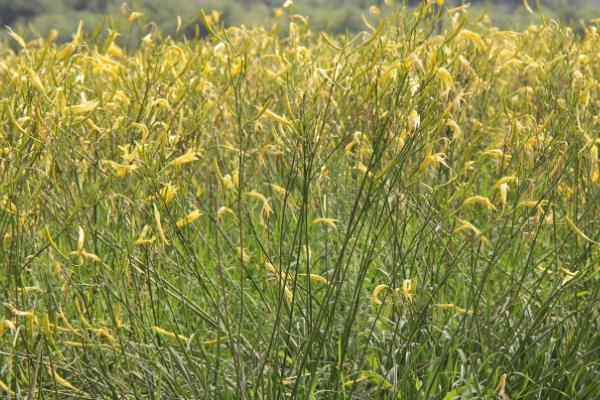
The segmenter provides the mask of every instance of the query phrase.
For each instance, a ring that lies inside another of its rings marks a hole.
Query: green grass
[[[581,35],[546,18],[521,33],[500,32],[484,19],[471,21],[463,11],[447,16],[444,9],[423,4],[415,13],[398,9],[357,36],[329,36],[311,31],[300,16],[291,16],[288,37],[261,29],[221,28],[206,18],[209,36],[201,41],[161,39],[159,32],[128,53],[115,35],[76,35],[72,43],[59,46],[46,39],[23,44],[19,52],[0,48],[0,264],[4,272],[0,275],[0,396],[8,398],[373,399],[600,399],[600,281],[599,64],[600,36],[593,25]]]

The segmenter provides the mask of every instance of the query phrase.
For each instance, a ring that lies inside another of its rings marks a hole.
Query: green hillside
[[[37,35],[44,36],[52,29],[58,29],[61,40],[68,40],[80,20],[86,22],[85,26],[92,27],[109,14],[115,17],[114,23],[118,23],[119,15],[127,14],[121,1],[117,0],[0,0],[0,25],[17,26],[32,36]],[[173,33],[178,23],[175,16],[180,15],[188,23],[194,21],[200,9],[217,10],[222,13],[222,21],[228,26],[249,25],[269,25],[277,21],[277,8],[282,6],[283,0],[140,0],[131,2],[125,8],[139,10],[145,13],[146,21],[154,21],[164,33]],[[373,4],[383,9],[384,0],[297,0],[293,6],[298,13],[309,17],[312,27],[317,30],[325,29],[332,32],[340,32],[345,30],[356,31],[363,29],[362,17]],[[472,14],[483,11],[489,11],[497,25],[513,28],[523,27],[529,20],[520,0],[472,0]],[[600,15],[595,15],[598,5],[594,6],[594,0],[543,0],[545,14],[564,20],[568,22]],[[411,6],[415,6],[419,1],[405,1]],[[458,5],[459,1],[445,1]],[[530,0],[533,6],[536,0]],[[401,4],[402,0],[395,1]]]

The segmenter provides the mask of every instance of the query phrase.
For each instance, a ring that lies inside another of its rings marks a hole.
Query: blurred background
[[[90,29],[103,23],[114,27],[127,22],[124,13],[129,9],[145,13],[143,23],[154,21],[164,34],[170,34],[175,31],[177,24],[177,15],[181,16],[184,22],[192,25],[201,8],[209,12],[217,9],[221,14],[220,20],[227,25],[269,25],[284,17],[279,9],[285,0],[130,0],[127,9],[123,10],[123,0],[0,0],[0,26],[8,26],[28,36],[46,36],[51,28],[59,31],[59,40],[68,40],[76,29],[79,20],[83,20],[86,27]],[[312,28],[331,32],[358,31],[365,28],[360,16],[366,14],[370,6],[377,5],[385,11],[384,0],[294,0],[294,12],[310,17]],[[507,28],[519,29],[527,25],[531,20],[531,16],[525,11],[521,0],[471,0],[471,13],[486,12],[495,24]],[[600,17],[600,0],[541,0],[544,12],[548,16],[578,25],[580,19],[587,20]],[[459,1],[446,0],[449,5],[463,3]],[[530,5],[535,8],[536,0],[529,0]],[[411,0],[411,4],[416,4],[420,0]],[[106,15],[113,15],[108,21]],[[396,0],[397,4],[403,0]]]

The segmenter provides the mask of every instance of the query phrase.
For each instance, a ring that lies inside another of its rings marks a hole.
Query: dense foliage
[[[485,18],[469,21],[465,8],[449,9],[434,2],[409,11],[399,8],[377,20],[377,8],[357,35],[329,35],[312,31],[303,17],[285,9],[286,36],[259,28],[221,27],[217,13],[202,17],[204,40],[168,39],[153,31],[129,52],[114,30],[87,34],[81,27],[68,43],[57,45],[55,36],[30,42],[10,31],[15,49],[0,47],[0,393],[3,398],[44,398],[453,399],[457,398],[594,399],[600,391],[600,166],[597,154],[600,143],[600,36],[596,26],[583,25],[581,34],[547,19],[520,32],[498,30]],[[144,16],[129,14],[130,29],[136,29]]]

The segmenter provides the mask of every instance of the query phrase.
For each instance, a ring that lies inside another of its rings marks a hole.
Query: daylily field
[[[31,41],[10,30],[11,42],[0,47],[0,398],[21,399],[600,399],[600,36],[597,20],[570,27],[537,15],[535,24],[520,32],[499,30],[488,17],[469,13],[466,7],[450,8],[441,1],[425,1],[417,8],[380,6],[364,17],[364,32],[335,35],[313,31],[307,18],[294,14],[291,2],[277,12],[288,17],[288,25],[260,28],[224,27],[216,12],[201,15],[202,38],[167,37],[152,29],[136,43],[128,43],[115,31],[81,26],[68,43],[55,42],[55,35]],[[135,12],[128,16],[132,27],[141,25],[146,17]]]

